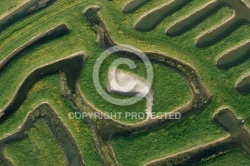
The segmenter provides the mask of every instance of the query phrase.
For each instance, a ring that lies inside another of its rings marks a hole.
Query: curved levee
[[[197,39],[196,45],[199,47],[207,47],[221,40],[232,33],[234,31],[243,25],[249,23],[247,20],[243,19],[239,19],[239,18],[235,16],[230,20],[223,24],[219,27],[211,31],[206,33]]]
[[[166,34],[171,37],[175,37],[180,35],[186,32],[194,27],[207,18],[217,11],[224,5],[225,5],[224,3],[218,4],[218,1],[212,1],[212,2],[208,4],[204,7],[202,7],[202,9],[196,11],[189,16],[178,22],[172,26],[167,30]]]
[[[235,16],[231,19],[225,23],[224,23],[217,28],[212,29],[212,30],[205,33],[197,39],[196,44],[199,47],[207,47],[221,40],[230,34],[243,25],[250,23],[250,16],[249,18],[250,13],[249,4],[242,0],[213,0],[212,2],[205,6],[201,9],[196,11],[189,16],[185,18],[178,22],[167,30],[166,35],[173,37],[178,36],[186,32],[218,10],[223,6],[229,6],[235,10]],[[139,31],[148,32],[154,30],[160,22],[170,15],[174,13],[192,1],[180,1],[174,0],[169,3],[153,10],[146,14],[136,23],[134,28]],[[126,6],[130,7],[131,4],[135,4],[140,1],[130,1]]]
[[[173,111],[174,112],[180,112],[184,116],[195,111],[204,106],[209,102],[211,96],[207,89],[200,80],[199,76],[195,70],[190,66],[186,64],[171,57],[161,53],[151,52],[144,52],[152,62],[162,65],[170,67],[174,69],[185,78],[188,83],[193,94],[193,97],[189,103],[183,107]],[[154,119],[149,119],[145,121],[135,124],[126,124],[110,119],[107,120],[105,119],[100,120],[96,119],[97,123],[102,123],[99,130],[100,134],[106,139],[110,139],[117,136],[123,135],[130,135],[134,133],[165,124],[176,120],[172,120],[168,117],[168,113],[165,115],[161,116]],[[87,19],[93,28],[93,30],[97,33],[98,37],[97,43],[101,48],[106,49],[110,47],[118,44],[113,41],[110,35],[109,31],[104,23],[98,13],[99,7],[93,7],[86,10],[84,14]],[[99,110],[98,110],[86,100],[79,90],[77,96],[81,96],[81,98],[76,100],[80,101],[83,100],[83,102],[74,103],[80,108],[86,106],[90,107],[93,111],[103,113]],[[119,55],[123,57],[127,57],[135,59],[139,58],[136,55],[129,52],[120,52]],[[112,130],[108,129],[112,128]]]
[[[250,155],[250,134],[243,124],[243,120],[242,119],[238,119],[232,111],[226,108],[219,110],[214,116],[214,121],[219,125],[225,130],[229,132],[229,136],[226,137],[214,142],[187,150],[179,153],[168,156],[168,157],[152,161],[146,164],[148,166],[154,166],[167,165],[178,166],[191,165],[202,160],[203,159],[215,154],[224,153],[230,150],[237,148],[241,148]]]
[[[132,0],[126,4],[123,8],[123,12],[126,13],[130,13],[134,12],[145,4],[149,2],[150,1],[152,0]]]
[[[237,83],[236,88],[238,91],[239,92],[243,94],[250,94],[250,74],[246,76],[245,76]]]
[[[84,61],[86,60],[86,56],[83,52],[79,52],[74,54],[67,58],[56,61],[55,62],[43,65],[32,71],[30,73],[24,80],[20,85],[13,98],[1,111],[0,109],[0,119],[1,119],[0,123],[4,120],[16,110],[24,101],[29,91],[33,85],[37,80],[42,78],[48,75],[56,73],[61,72],[65,73],[66,77],[66,83],[72,93],[76,92],[76,85],[82,69]]]
[[[157,26],[159,24],[167,17],[179,10],[186,5],[192,1],[190,1],[175,0],[165,5],[152,11],[141,18],[136,24],[134,28],[139,31],[148,32],[154,30]]]
[[[77,144],[74,138],[71,133],[59,117],[54,108],[51,107],[49,103],[43,103],[36,108],[30,113],[23,124],[18,131],[13,134],[7,136],[0,140],[0,164],[1,162],[5,165],[15,165],[4,155],[3,151],[5,146],[14,142],[17,142],[28,137],[28,133],[29,131],[36,122],[40,119],[44,119],[46,123],[55,137],[58,141],[62,148],[65,154],[67,161],[67,165],[71,166],[76,165],[86,165],[82,157],[81,153]]]
[[[24,44],[19,47],[12,52],[4,59],[0,62],[0,71],[4,69],[13,59],[20,55],[25,51],[31,48],[32,47],[43,44],[49,41],[59,37],[66,34],[69,30],[66,24],[60,24],[45,32],[40,34],[39,35],[34,37],[28,41]]]
[[[55,2],[57,0],[26,0],[26,1],[17,7],[12,11],[8,13],[4,14],[0,16],[0,33],[18,21],[27,16]]]
[[[184,151],[183,152],[171,155],[165,158],[160,159],[151,161],[151,162],[144,164],[147,166],[160,166],[165,165],[178,166],[182,166],[191,165],[202,160],[202,159],[212,155],[215,154],[222,152],[225,152],[236,147],[231,144],[231,139],[228,137],[226,137],[222,139],[215,142],[211,143],[198,147]]]
[[[211,45],[221,40],[243,25],[245,24],[249,24],[250,23],[250,19],[249,14],[250,16],[250,10],[247,4],[241,0],[234,1],[230,0],[217,0],[219,6],[220,3],[224,3],[228,5],[235,10],[235,16],[230,20],[223,24],[219,27],[211,31],[206,33],[199,37],[196,43],[197,46],[200,47],[206,47]]]
[[[250,55],[250,42],[248,42],[222,55],[217,61],[217,67],[221,69],[227,69],[237,65],[246,60]]]

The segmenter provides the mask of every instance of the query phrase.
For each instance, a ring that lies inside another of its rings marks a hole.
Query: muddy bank
[[[250,23],[250,19],[249,14],[250,16],[250,10],[246,3],[240,0],[235,1],[229,0],[217,0],[218,5],[223,4],[229,5],[229,6],[235,10],[235,14],[233,18],[229,20],[228,21],[217,28],[215,29],[210,30],[212,31],[207,32],[200,37],[198,39],[196,45],[199,47],[206,47],[211,45],[217,42],[222,40],[224,38],[229,35],[241,26]]]
[[[238,91],[239,92],[243,94],[250,94],[250,74],[244,77],[236,84],[236,88]]]
[[[234,31],[245,24],[249,24],[248,23],[245,19],[240,19],[237,17],[235,17],[220,26],[218,28],[214,29],[213,30],[206,33],[200,37],[198,39],[196,43],[197,46],[200,47],[206,47],[216,43],[232,33]]]
[[[217,61],[217,67],[221,69],[227,69],[237,65],[243,62],[249,58],[250,56],[250,42],[248,42],[238,47],[237,48],[230,51],[220,57]]]
[[[157,26],[160,23],[167,17],[179,10],[186,5],[192,1],[184,1],[177,0],[170,2],[170,3],[163,6],[152,11],[141,18],[136,24],[134,28],[139,31],[146,32],[148,32],[154,30]]]
[[[6,29],[10,26],[22,19],[38,10],[43,8],[55,2],[57,0],[27,0],[22,4],[15,8],[12,12],[5,14],[1,15],[0,20],[0,33]]]
[[[9,54],[5,59],[0,62],[0,71],[4,69],[13,59],[29,49],[42,44],[66,34],[69,30],[66,24],[61,24],[43,33],[38,35],[39,36],[34,37],[28,41],[24,44],[19,47]]]
[[[174,37],[182,34],[186,32],[194,27],[217,11],[222,7],[225,6],[229,6],[229,7],[234,9],[235,11],[233,18],[232,18],[221,25],[217,28],[212,29],[201,36],[197,39],[196,45],[199,47],[206,47],[211,45],[221,40],[230,34],[243,25],[248,24],[250,23],[250,17],[249,19],[250,11],[248,5],[244,2],[240,0],[235,1],[229,0],[215,0],[210,3],[202,8],[202,9],[196,11],[189,16],[185,18],[178,22],[167,30],[166,34],[169,36]]]
[[[66,75],[66,79],[67,85],[72,92],[73,93],[74,93],[76,89],[76,85],[82,69],[84,61],[86,60],[86,56],[83,52],[79,52],[79,53],[74,54],[67,58],[59,60],[55,62],[44,65],[39,67],[31,72],[24,80],[20,85],[13,98],[1,111],[0,109],[0,123],[1,123],[13,113],[24,101],[25,100],[28,93],[37,80],[41,79],[46,76],[49,75],[57,73],[62,72]]]
[[[205,19],[207,18],[220,9],[224,4],[218,4],[218,2],[216,1],[211,3],[210,3],[201,9],[197,11],[196,11],[192,14],[186,18],[178,22],[169,28],[166,33],[169,36],[173,37],[178,36],[186,32],[194,27],[200,23]]]
[[[134,12],[145,4],[151,1],[152,0],[132,0],[126,4],[123,8],[123,12],[126,13],[130,13]]]
[[[244,125],[244,119],[242,118],[237,118],[234,112],[227,108],[226,108],[219,110],[219,111],[214,117],[215,122],[216,122],[225,130],[230,133],[230,137],[232,138],[232,144],[237,145],[237,147],[242,149],[250,155],[250,133]]]

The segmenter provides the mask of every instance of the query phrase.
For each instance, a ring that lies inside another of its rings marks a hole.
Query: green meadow
[[[152,51],[161,52],[192,66],[198,73],[202,81],[212,95],[212,99],[208,105],[196,111],[189,116],[182,118],[176,122],[130,136],[120,136],[110,141],[119,165],[130,166],[143,165],[151,161],[198,146],[215,141],[229,134],[214,122],[213,116],[218,109],[224,106],[231,108],[237,116],[243,118],[246,127],[250,130],[250,95],[244,95],[235,90],[235,84],[242,75],[250,72],[249,67],[250,63],[249,59],[232,68],[223,70],[217,68],[216,61],[220,55],[243,42],[249,40],[250,32],[250,25],[246,24],[235,30],[228,36],[208,47],[200,48],[195,45],[197,38],[205,32],[217,27],[234,15],[234,10],[228,6],[224,6],[187,32],[177,37],[170,37],[166,35],[166,29],[206,4],[210,0],[193,0],[184,7],[167,17],[153,30],[149,32],[139,32],[134,29],[135,23],[146,13],[159,6],[166,4],[166,0],[150,1],[133,13],[126,14],[121,11],[127,0],[57,0],[56,2],[24,18],[0,33],[0,62],[6,58],[11,52],[22,45],[30,39],[64,22],[70,29],[69,33],[26,50],[12,60],[4,69],[0,69],[0,111],[4,108],[13,98],[24,79],[34,70],[49,63],[65,58],[79,51],[84,51],[87,57],[78,82],[80,90],[89,103],[105,113],[126,112],[145,112],[145,99],[135,104],[126,107],[114,105],[108,102],[99,95],[95,88],[92,77],[93,67],[97,59],[103,51],[96,43],[97,37],[83,13],[90,6],[100,6],[99,12],[111,33],[111,37],[119,44],[130,45],[144,51]],[[49,102],[54,108],[75,139],[83,158],[87,165],[95,166],[103,165],[102,157],[98,150],[93,134],[93,130],[87,120],[69,119],[68,114],[78,110],[62,93],[62,76],[60,72],[40,78],[31,88],[24,102],[4,121],[0,120],[0,140],[9,134],[15,133],[24,122],[29,112],[33,111],[38,105],[44,102]],[[65,155],[60,145],[43,120],[39,120],[30,130],[27,138],[8,144],[2,152],[16,165],[31,165],[35,163],[39,165],[66,165]],[[192,95],[190,88],[184,77],[172,68],[159,64],[153,63],[154,77],[152,88],[154,92],[154,101],[153,112],[170,112],[182,106],[191,101]],[[250,163],[250,156],[241,150],[237,149],[225,153],[211,156],[202,160],[197,166],[208,166],[227,165],[244,166]],[[114,60],[118,59],[120,55],[112,55],[103,62],[100,74],[103,88],[107,88],[109,66]],[[137,68],[133,70],[124,65],[119,68],[146,79],[145,67],[141,60],[134,60]],[[22,1],[8,0],[1,0],[0,5],[0,15],[17,6]],[[115,119],[120,122],[134,124],[143,121],[143,119],[126,119],[123,115],[121,119]],[[129,97],[112,94],[112,96],[123,99]]]

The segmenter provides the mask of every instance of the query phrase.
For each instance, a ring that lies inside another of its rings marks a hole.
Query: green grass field
[[[209,2],[209,0],[192,1],[186,6],[165,19],[152,32],[139,32],[134,29],[134,25],[141,16],[153,9],[166,3],[165,0],[151,1],[132,14],[123,14],[122,9],[128,0],[116,0],[112,1],[104,0],[57,0],[56,2],[34,13],[19,21],[0,33],[0,62],[8,56],[12,51],[26,42],[31,38],[57,25],[64,23],[68,25],[70,32],[58,38],[24,51],[21,55],[13,59],[10,64],[0,71],[0,111],[12,100],[20,85],[30,72],[38,67],[67,57],[76,52],[84,51],[88,57],[80,76],[78,84],[83,95],[91,105],[105,113],[126,112],[145,112],[145,98],[136,104],[124,107],[113,105],[102,98],[97,92],[93,83],[92,73],[95,61],[103,51],[96,43],[97,36],[83,14],[88,7],[100,6],[99,12],[111,33],[111,37],[120,44],[133,46],[144,51],[153,51],[162,52],[167,55],[190,65],[197,71],[202,81],[212,95],[212,99],[210,103],[189,116],[181,119],[174,123],[165,125],[130,136],[120,136],[110,141],[119,165],[130,166],[142,165],[157,159],[217,140],[228,134],[214,122],[213,115],[220,107],[225,106],[232,108],[236,115],[243,118],[246,126],[250,131],[250,110],[249,105],[250,95],[243,95],[235,89],[235,85],[240,76],[250,72],[249,67],[250,63],[249,59],[234,67],[226,70],[219,70],[216,65],[216,60],[222,53],[243,42],[249,40],[250,32],[250,25],[246,24],[237,29],[220,41],[208,47],[200,48],[195,45],[196,39],[205,32],[218,26],[234,15],[234,10],[227,6],[221,8],[192,29],[178,37],[170,37],[165,34],[166,29],[198,8]],[[62,75],[58,73],[43,78],[34,84],[24,102],[5,122],[0,117],[0,140],[7,135],[15,132],[23,123],[28,113],[42,102],[48,102],[52,105],[75,139],[86,164],[96,166],[104,164],[94,138],[93,129],[87,120],[69,119],[68,113],[77,111],[76,107],[62,93]],[[61,146],[43,121],[38,121],[28,134],[28,138],[8,144],[4,149],[4,154],[16,165],[32,165],[36,163],[40,165],[66,165],[66,159]],[[170,112],[188,103],[192,97],[190,88],[184,77],[170,67],[153,63],[154,77],[152,88],[155,94],[153,112]],[[196,164],[203,166],[227,165],[244,166],[250,164],[250,156],[242,150],[237,149],[221,154],[212,156]],[[106,88],[109,65],[120,56],[112,55],[103,64],[101,71],[102,87]],[[119,68],[144,78],[146,77],[145,68],[141,60],[135,60],[136,70],[131,70],[125,65]],[[17,6],[22,1],[2,0],[0,4],[0,15]],[[121,119],[115,119],[120,122],[135,124],[146,119],[126,119],[123,115]],[[123,96],[111,95],[118,98],[129,98]]]

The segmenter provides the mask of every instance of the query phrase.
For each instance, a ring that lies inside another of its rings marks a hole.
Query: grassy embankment
[[[122,138],[115,140],[113,145],[119,161],[122,165],[130,164],[135,165],[197,145],[217,139],[224,135],[224,132],[215,125],[211,118],[213,113],[221,104],[226,105],[231,105],[240,116],[245,117],[246,124],[250,126],[250,118],[247,112],[247,102],[250,96],[243,96],[234,90],[234,84],[240,73],[244,72],[250,62],[245,62],[241,65],[233,69],[220,71],[214,66],[214,62],[219,53],[240,42],[247,36],[249,26],[245,26],[236,31],[224,40],[208,48],[202,49],[195,48],[195,38],[201,33],[212,27],[212,21],[225,19],[231,16],[232,12],[229,8],[225,8],[182,36],[175,38],[166,37],[164,33],[166,27],[170,26],[173,21],[190,12],[197,6],[207,1],[197,2],[193,2],[183,10],[171,16],[158,26],[156,30],[149,33],[143,33],[134,31],[133,26],[135,20],[143,13],[156,4],[162,3],[162,1],[153,2],[148,4],[138,12],[129,16],[129,17],[121,12],[121,8],[126,3],[124,1],[114,1],[109,3],[96,1],[101,7],[101,13],[111,32],[116,41],[122,44],[128,44],[139,48],[145,51],[150,50],[155,50],[162,51],[168,54],[191,64],[196,68],[207,86],[214,96],[213,103],[201,112],[193,115],[173,125],[162,128],[152,132],[148,132],[129,138]],[[101,109],[105,105],[103,111],[110,112],[116,110],[132,110],[143,111],[144,105],[143,101],[136,105],[130,107],[122,108],[115,107],[103,101],[95,91],[92,81],[92,67],[95,61],[102,51],[94,44],[96,37],[82,16],[82,10],[86,7],[88,3],[95,4],[91,2],[74,7],[72,7],[81,1],[76,1],[71,3],[67,1],[59,1],[54,5],[16,24],[4,32],[0,37],[1,42],[0,46],[1,52],[0,58],[3,58],[21,43],[28,40],[29,37],[40,33],[51,27],[57,23],[67,23],[72,31],[69,35],[33,49],[17,59],[9,65],[7,70],[1,73],[1,98],[3,99],[0,104],[1,107],[10,99],[21,80],[35,67],[50,61],[62,58],[80,50],[85,50],[90,57],[83,71],[81,79],[81,88],[84,94],[92,103]],[[161,107],[165,107],[164,111],[170,111],[177,106],[187,102],[189,92],[187,86],[184,81],[170,70],[165,68],[158,67],[154,65],[157,81],[154,85],[158,97],[155,98],[156,106],[162,112]],[[12,124],[12,127],[8,126],[8,133],[21,123],[20,113],[24,118],[28,110],[34,109],[35,104],[23,105],[15,115],[14,117],[9,120],[8,124]],[[49,89],[48,92],[39,94],[33,96],[29,95],[31,103],[39,102],[48,97],[52,102],[59,94],[55,96]],[[61,110],[74,111],[65,106],[61,106],[58,110],[67,124],[72,126],[71,131],[76,130],[72,122],[67,119],[66,114]],[[60,82],[54,81],[58,79],[46,80],[43,86],[51,88],[50,84],[57,86],[60,93]],[[82,134],[76,132],[72,134],[81,138]],[[171,81],[170,86],[163,89],[168,81]],[[93,162],[97,160],[90,157],[88,161]],[[138,75],[143,75],[142,70],[138,70]],[[77,139],[78,144],[82,143],[82,139]],[[86,137],[91,137],[91,132],[89,131]],[[166,104],[160,100],[167,99]],[[81,149],[84,149],[83,145],[79,145]],[[74,122],[83,125],[80,121]],[[90,130],[86,126],[84,130]],[[19,38],[18,42],[13,39]],[[67,103],[63,99],[62,103]],[[40,27],[38,31],[36,27]]]
[[[83,120],[75,120],[77,119],[72,120],[68,118],[68,113],[75,111],[72,106],[70,102],[68,102],[62,94],[60,84],[61,86],[61,80],[59,76],[48,76],[48,77],[36,83],[29,93],[29,94],[26,100],[23,104],[13,116],[1,124],[1,131],[0,135],[3,136],[9,133],[14,133],[17,129],[23,122],[29,111],[31,111],[41,103],[44,102],[49,102],[55,109],[76,140],[77,143],[84,157],[85,162],[88,164],[97,164],[97,165],[101,163],[101,159],[95,146],[95,144],[92,136],[92,132],[88,124]],[[50,141],[50,138],[47,140]],[[19,154],[19,150],[17,154]],[[20,150],[20,154],[22,153]]]
[[[173,22],[182,18],[186,14],[191,13],[196,6],[202,6],[205,1],[194,1],[184,9],[165,19],[163,23],[158,26],[155,31],[144,33],[133,31],[133,25],[138,18],[149,9],[158,6],[155,4],[164,4],[161,2],[149,3],[135,13],[128,16],[119,11],[125,3],[125,1],[116,1],[114,7],[117,10],[113,10],[105,21],[110,29],[114,38],[120,42],[127,34],[131,34],[132,38],[126,37],[126,43],[140,48],[140,45],[145,44],[144,48],[154,50],[160,50],[191,64],[197,69],[203,81],[208,87],[214,97],[211,105],[201,112],[186,119],[173,126],[160,129],[155,132],[155,136],[153,139],[149,132],[129,138],[122,138],[115,140],[113,144],[119,161],[124,165],[129,164],[137,165],[154,158],[159,157],[192,147],[196,145],[214,140],[224,135],[222,131],[217,127],[212,120],[212,115],[219,106],[224,105],[228,105],[234,108],[235,111],[244,118],[248,128],[250,124],[250,118],[248,112],[248,104],[249,96],[245,96],[241,95],[235,90],[234,85],[239,76],[248,69],[249,60],[240,65],[232,69],[219,71],[215,64],[215,60],[220,53],[247,39],[248,33],[249,25],[244,26],[234,32],[224,40],[210,47],[203,49],[195,48],[196,37],[215,26],[221,23],[232,16],[233,10],[227,7],[223,8],[194,28],[181,36],[175,38],[171,38],[164,35],[166,28],[171,26]],[[160,130],[174,131],[171,136],[164,136],[160,134]],[[123,25],[117,24],[113,24],[119,20],[123,20]],[[144,40],[139,42],[133,38]],[[99,11],[104,14],[109,11]],[[184,130],[177,132],[180,127]],[[124,24],[132,28],[125,28]],[[179,145],[185,142],[185,145],[181,146]],[[183,132],[188,129],[190,132]],[[152,144],[153,140],[158,141]],[[140,154],[135,152],[140,150]],[[115,17],[111,16],[116,13]]]
[[[24,53],[25,56],[17,57],[9,66],[7,71],[7,69],[1,73],[3,85],[8,82],[13,82],[8,89],[3,89],[2,95],[6,96],[1,103],[2,106],[13,94],[19,83],[31,69],[41,64],[67,56],[70,54],[80,50],[86,50],[89,57],[82,76],[81,86],[84,93],[89,100],[99,108],[106,112],[114,112],[117,110],[124,111],[137,111],[144,112],[145,105],[145,101],[141,101],[139,104],[128,107],[122,107],[114,106],[108,103],[101,98],[96,91],[92,82],[92,67],[96,59],[102,52],[97,46],[93,45],[96,39],[95,35],[89,27],[85,27],[84,18],[81,17],[81,12],[84,7],[84,5],[64,11],[61,15],[68,15],[62,19],[64,20],[55,20],[53,24],[51,22],[51,17],[48,21],[47,28],[57,23],[66,22],[72,32],[69,35],[35,48],[31,49],[28,53]],[[156,94],[155,107],[157,112],[164,111],[170,111],[179,106],[188,102],[191,97],[188,87],[183,79],[172,70],[161,67],[157,68],[155,64],[155,73],[161,73],[161,75],[156,74],[157,81],[155,81],[154,90]],[[101,73],[104,85],[106,82],[106,78],[107,68]],[[103,66],[108,65],[112,61],[111,57]],[[142,75],[143,70],[139,70],[134,72]],[[177,83],[178,88],[172,88],[172,85]],[[22,74],[18,74],[15,70],[22,70]],[[10,48],[2,50],[5,52],[9,53]],[[7,44],[9,42],[4,39],[3,44]],[[33,33],[31,29],[30,34],[37,34],[37,32]],[[162,102],[164,96],[166,100]],[[50,8],[44,10],[44,11],[52,9]],[[17,24],[17,26],[23,23],[23,22]],[[69,42],[65,44],[64,40]],[[162,93],[163,90],[168,93]],[[68,14],[73,12],[74,15]],[[24,22],[33,17],[26,19]],[[24,33],[28,33],[22,30],[21,30]],[[166,78],[161,76],[166,75]],[[22,42],[23,38],[20,39]],[[18,31],[14,33],[19,33]],[[41,20],[43,20],[42,16]]]
[[[14,8],[19,4],[25,0],[9,0],[7,1],[0,1],[0,15],[2,15],[4,13],[9,11]]]

